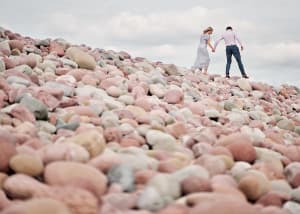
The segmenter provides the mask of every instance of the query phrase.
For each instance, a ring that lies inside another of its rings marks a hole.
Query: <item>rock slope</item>
[[[298,87],[285,85],[275,88],[269,85],[238,78],[226,79],[222,76],[196,74],[189,70],[172,65],[149,61],[141,57],[133,58],[127,53],[93,49],[84,45],[73,45],[62,39],[31,39],[1,28],[0,35],[0,212],[4,214],[14,213],[35,214],[41,213],[106,214],[110,213],[141,214],[187,214],[230,214],[234,213],[253,214],[300,214],[300,98]]]

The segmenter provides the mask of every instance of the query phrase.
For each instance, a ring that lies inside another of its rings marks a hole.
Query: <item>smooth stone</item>
[[[111,111],[106,111],[102,113],[101,118],[101,123],[104,128],[115,127],[119,125],[118,122],[119,124],[119,119],[118,115]]]
[[[108,171],[107,176],[109,183],[114,184],[112,183],[117,183],[121,185],[123,189],[123,191],[127,192],[131,192],[133,191],[135,187],[134,188],[135,179],[133,169],[124,164],[120,164],[122,165],[116,165],[114,166]]]
[[[92,159],[88,162],[88,164],[103,172],[107,174],[107,173],[112,167],[116,165],[120,165],[122,162],[122,160],[120,156],[116,153],[111,150],[112,149],[106,148],[104,152],[100,155]]]
[[[83,163],[87,162],[90,158],[88,151],[81,146],[77,144],[73,143],[53,143],[55,144],[51,144],[44,146],[38,150],[38,153],[41,158],[45,164],[46,164],[57,161],[66,161],[83,162]]]
[[[8,178],[8,175],[4,173],[0,172],[0,192],[3,188],[5,180]]]
[[[268,178],[268,179],[272,180],[276,179],[280,179],[284,178],[283,169],[283,165],[281,161],[276,159],[272,160],[264,161],[256,161],[256,162],[253,166],[253,168],[264,173]]]
[[[56,130],[63,129],[72,130],[70,131],[75,131],[80,125],[80,123],[78,122],[71,122],[69,123],[62,123],[56,124]]]
[[[187,129],[185,124],[181,122],[176,122],[171,124],[166,127],[169,134],[170,134],[176,138],[177,138],[177,139],[186,134],[187,134]]]
[[[72,60],[76,62],[80,68],[86,68],[84,69],[94,70],[96,67],[96,62],[94,58],[92,56],[85,52],[80,49],[81,48],[75,47],[71,47],[67,49],[65,55],[68,57]]]
[[[286,202],[283,206],[283,209],[287,211],[290,214],[299,214],[300,212],[300,204],[296,202],[290,201]]]
[[[287,130],[294,131],[295,126],[292,120],[284,119],[282,120],[280,120],[277,124],[278,127],[282,129]]]
[[[241,78],[239,79],[238,79],[237,83],[240,89],[244,90],[245,91],[252,91],[252,87],[249,81],[245,79]]]
[[[83,214],[88,213],[95,214],[98,212],[99,206],[99,202],[95,196],[91,193],[86,190],[79,188],[75,187],[65,186],[62,187],[58,186],[51,187],[45,186],[48,187],[43,193],[43,191],[35,193],[35,196],[38,197],[47,198],[51,198],[62,202],[68,207],[72,214]]]
[[[145,170],[140,170],[135,173],[135,182],[138,186],[139,184],[143,185],[147,184],[149,180],[157,174],[157,172],[153,170],[147,169]]]
[[[40,175],[43,171],[44,170],[44,166],[42,160],[35,156],[33,156],[25,154],[17,154],[11,158],[9,164],[11,169],[12,169],[17,173],[21,173],[26,174],[32,176],[36,176]]]
[[[227,194],[213,193],[198,193],[195,195],[191,195],[197,203],[191,209],[190,214],[229,214],[236,213],[251,214],[258,213],[256,209],[250,204],[246,202],[241,199]],[[187,202],[190,203],[192,202]]]
[[[158,169],[159,161],[146,155],[141,151],[143,149],[138,149],[137,152],[139,153],[131,153],[131,151],[129,150],[123,150],[120,154],[121,162],[133,168],[134,170],[135,171],[140,170],[151,169],[156,170]],[[129,149],[135,149],[138,147],[126,147]],[[135,161],[138,160],[140,161]]]
[[[74,61],[66,58],[61,57],[63,58],[59,58],[60,60],[63,64],[63,65],[68,66],[74,69],[78,68],[78,64]]]
[[[254,120],[259,120],[265,122],[270,122],[270,118],[264,111],[254,110],[249,112],[249,117]]]
[[[12,107],[9,113],[15,118],[18,119],[23,122],[27,122],[26,121],[30,122],[34,124],[36,122],[35,115],[27,108],[23,105],[19,104],[14,104],[10,106],[7,107]],[[4,110],[3,108],[2,110]]]
[[[71,142],[79,145],[86,149],[89,153],[91,158],[92,158],[102,153],[104,150],[106,146],[105,138],[104,138],[103,134],[99,132],[96,130],[89,130],[78,134],[67,140],[69,142]]]
[[[44,177],[47,184],[53,185],[57,185],[62,186],[69,185],[82,188],[87,190],[93,193],[97,198],[101,198],[103,194],[104,194],[106,190],[107,180],[106,176],[95,168],[91,166],[80,163],[64,161],[57,161],[59,162],[54,162],[47,165],[44,171]]]
[[[217,155],[217,157],[223,161],[227,170],[230,170],[233,166],[235,162],[234,162],[233,158],[227,155]]]
[[[42,131],[53,134],[54,133],[56,132],[56,127],[50,123],[46,121],[38,121],[37,124],[39,130]]]
[[[293,200],[297,202],[300,202],[300,187],[296,187],[298,188],[292,189],[291,194],[292,201]]]
[[[247,171],[251,169],[251,165],[247,162],[243,162],[237,161],[239,162],[235,162],[234,166],[231,168],[230,173],[234,178],[238,181],[245,175]]]
[[[176,139],[172,136],[163,132],[156,130],[149,130],[146,135],[147,144],[148,143],[155,149],[159,149],[169,151],[175,150],[176,148]]]
[[[192,176],[188,177],[181,182],[182,193],[187,194],[198,192],[208,192],[212,191],[212,187],[210,181],[207,179],[206,179],[199,177],[195,176]]]
[[[164,95],[164,99],[167,103],[172,104],[176,104],[180,103],[183,99],[184,98],[184,94],[180,91],[175,89],[171,89],[171,90],[166,91]]]
[[[217,110],[213,109],[209,109],[204,111],[205,115],[206,116],[211,119],[218,119],[220,116],[220,114]]]
[[[19,103],[27,107],[35,116],[37,120],[47,120],[48,118],[48,111],[46,106],[42,102],[31,96],[26,94],[26,96],[25,94]]]
[[[226,172],[227,168],[224,161],[219,157],[217,156],[209,155],[205,154],[201,156],[196,160],[195,159],[195,163],[200,165],[205,168],[206,168],[210,175],[211,176],[213,176],[219,174],[223,174]]]
[[[106,142],[120,142],[122,137],[122,135],[121,130],[117,127],[109,127],[104,130],[104,133],[103,133],[106,140]]]
[[[57,82],[49,81],[45,83],[42,87],[47,89],[48,88],[53,88],[63,91],[64,95],[70,97],[74,95],[74,88],[65,84]]]
[[[9,164],[10,158],[14,156],[16,153],[16,149],[13,143],[8,142],[7,143],[5,137],[3,140],[1,136],[0,137],[0,172],[7,172],[9,169]]]
[[[4,189],[7,194],[13,199],[27,199],[33,197],[36,193],[45,191],[48,187],[34,178],[28,175],[17,173],[19,174],[14,174],[10,176],[5,180],[4,185]]]
[[[262,142],[265,140],[266,136],[261,130],[262,129],[256,128],[251,128],[247,126],[244,126],[241,128],[241,132],[248,135],[251,139],[251,141],[254,143],[252,144]]]
[[[269,191],[261,197],[259,199],[257,202],[257,204],[262,204],[264,206],[271,206],[282,207],[282,206],[285,202],[290,200],[291,198],[289,194],[273,191]]]
[[[300,134],[300,126],[295,126],[294,132],[298,134],[299,136]]]
[[[50,53],[54,53],[61,57],[64,56],[64,51],[65,51],[63,46],[58,43],[54,41],[52,41],[50,42],[49,51]]]
[[[10,76],[6,79],[7,83],[12,84],[14,83],[19,84],[26,86],[30,86],[31,84],[31,82],[21,77],[17,76]]]
[[[14,68],[14,70],[18,71],[19,73],[23,73],[28,75],[32,75],[33,74],[33,70],[29,65],[23,64],[24,65],[19,65]],[[33,82],[34,82],[32,78],[31,80]],[[36,83],[40,80],[36,80],[38,81],[34,83]]]
[[[264,94],[264,92],[256,90],[252,91],[251,90],[251,95],[256,98],[259,99],[263,98]],[[253,89],[253,86],[252,87]]]
[[[241,133],[237,132],[239,133],[233,133],[226,136],[222,136],[218,139],[216,143],[217,145],[226,146],[230,145],[232,143],[237,143],[241,142],[246,143],[250,143],[251,145],[251,139],[245,134]]]
[[[243,141],[239,142],[236,142],[230,143],[227,147],[230,151],[232,154],[235,161],[243,161],[251,163],[252,162],[256,159],[256,152],[253,145],[250,143]]]
[[[224,109],[227,111],[231,111],[233,109],[238,107],[232,102],[230,101],[225,101],[224,104]]]
[[[119,101],[127,105],[133,105],[135,101],[133,97],[127,94],[123,94],[125,95],[120,95],[118,98]]]
[[[27,201],[14,204],[8,207],[7,209],[3,210],[2,214],[42,214],[40,213],[47,214],[71,214],[71,212],[62,202],[48,198],[34,198]]]
[[[292,187],[296,188],[300,186],[300,163],[298,162],[292,162],[285,167],[284,172],[285,175],[287,180],[292,186]]]
[[[152,211],[157,211],[164,207],[173,201],[180,196],[180,184],[171,176],[167,174],[159,174],[155,176],[154,176],[149,182],[147,186],[143,191],[140,196],[137,203],[138,207],[142,209],[146,209]]]
[[[169,202],[170,200],[177,199],[181,194],[180,189],[181,191],[180,184],[177,178],[176,179],[173,175],[167,174],[159,174],[150,179],[150,180],[147,185],[149,187],[155,188],[166,202]]]
[[[7,56],[9,56],[11,53],[10,45],[9,44],[9,40],[3,40],[5,41],[0,41],[0,51]]]
[[[159,84],[152,84],[149,86],[149,90],[151,94],[157,96],[159,98],[163,98],[165,95],[165,89],[163,85],[158,83]]]
[[[119,211],[123,211],[125,212],[127,210],[132,209],[136,206],[138,197],[137,196],[136,194],[122,193],[110,193],[108,194],[107,194],[101,199],[105,202],[103,203],[108,203],[112,205],[113,207],[118,209]]]
[[[4,70],[5,72],[6,67],[5,69],[5,63],[0,57],[0,72],[1,74]]]
[[[256,201],[257,200],[266,193],[270,190],[270,183],[267,178],[264,174],[254,170],[250,170],[241,178],[239,182],[238,187],[246,196],[249,199],[247,200],[251,200]]]
[[[152,187],[146,187],[144,191],[141,194],[139,198],[137,203],[137,207],[140,209],[145,209],[150,211],[154,211],[154,212],[159,210],[166,206],[166,202],[163,199],[158,190]]]
[[[284,157],[279,153],[275,151],[265,148],[255,147],[256,155],[257,160],[264,161],[266,161],[271,160],[271,161],[275,159],[276,160],[282,160]]]
[[[119,97],[125,93],[119,88],[115,86],[110,86],[110,87],[106,89],[107,94],[113,97]]]
[[[174,204],[171,204],[166,207],[158,212],[156,213],[159,214],[185,214],[189,213],[189,207],[185,206],[187,205],[172,203]]]
[[[209,173],[204,167],[197,165],[189,165],[171,174],[178,180],[179,184],[180,183],[185,179],[191,176],[198,177],[205,179],[209,179]]]
[[[249,120],[248,117],[248,116],[242,114],[242,113],[234,111],[235,109],[229,113],[229,114],[225,117],[229,119],[230,123],[236,125],[241,126],[247,124]]]
[[[290,195],[293,189],[292,188],[286,180],[272,180],[271,183],[271,188],[272,190],[288,194]]]

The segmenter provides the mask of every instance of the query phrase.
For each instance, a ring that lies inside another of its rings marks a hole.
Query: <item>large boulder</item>
[[[86,68],[84,69],[94,70],[96,67],[96,62],[94,58],[92,56],[85,52],[80,49],[81,48],[75,47],[72,47],[68,48],[65,54],[68,57],[72,60],[76,62],[80,68]]]

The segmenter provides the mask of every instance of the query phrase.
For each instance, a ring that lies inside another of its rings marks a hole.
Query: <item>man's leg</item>
[[[245,70],[241,60],[241,57],[240,52],[237,46],[234,46],[232,52],[233,50],[233,54],[238,64],[238,66],[242,75],[243,76],[247,76],[245,72]]]
[[[226,49],[227,64],[226,65],[226,77],[229,77],[229,73],[232,60],[232,51],[230,46],[227,46]]]

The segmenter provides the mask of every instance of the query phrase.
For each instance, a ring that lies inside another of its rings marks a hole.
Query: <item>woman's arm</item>
[[[212,51],[214,51],[214,47],[212,46],[211,41],[209,38],[207,41],[208,46],[210,47]]]
[[[214,47],[214,49],[215,51],[220,41],[224,39],[223,35],[219,40],[216,41]]]

